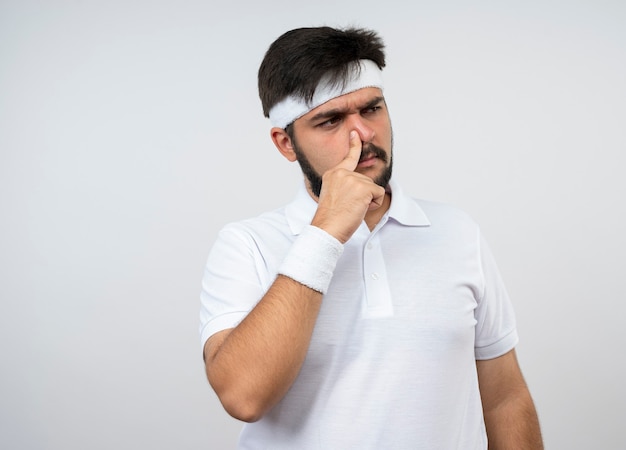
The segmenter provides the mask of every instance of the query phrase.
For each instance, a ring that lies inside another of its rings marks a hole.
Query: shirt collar
[[[387,214],[390,219],[393,219],[399,223],[406,226],[430,226],[430,222],[424,212],[415,200],[405,195],[401,187],[392,179],[388,185],[392,193],[391,205]],[[291,230],[294,235],[298,235],[306,226],[310,224],[317,208],[317,203],[310,195],[307,190],[304,182],[302,182],[294,200],[286,206],[285,211],[286,219]]]
[[[406,195],[399,184],[392,179],[389,183],[389,188],[391,189],[392,195],[390,208],[388,212],[389,218],[393,219],[403,225],[408,226],[430,226],[431,224],[428,218],[416,200]]]

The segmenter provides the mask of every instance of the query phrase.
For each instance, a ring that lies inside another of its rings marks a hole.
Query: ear
[[[291,139],[285,130],[277,127],[273,127],[270,131],[272,141],[281,154],[288,160],[291,162],[298,160],[294,151]]]

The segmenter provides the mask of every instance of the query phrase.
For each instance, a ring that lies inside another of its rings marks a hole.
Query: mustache
[[[371,143],[363,145],[361,152],[359,162],[361,162],[372,157],[375,157],[386,163],[387,161],[387,152],[383,149]]]

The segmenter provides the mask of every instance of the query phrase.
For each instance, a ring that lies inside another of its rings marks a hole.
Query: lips
[[[362,153],[359,160],[359,163],[361,163],[368,160],[376,158],[378,156],[374,153],[376,152],[369,152],[365,153]]]
[[[385,151],[381,148],[371,143],[363,147],[361,153],[359,163],[372,159],[377,158],[384,162],[388,161],[387,160],[387,156]]]
[[[357,167],[364,169],[371,167],[372,167],[377,164],[378,161],[380,160],[374,152],[369,152],[367,153],[362,155],[358,163]]]

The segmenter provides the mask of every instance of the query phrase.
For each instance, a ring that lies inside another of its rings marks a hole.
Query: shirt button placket
[[[365,285],[366,294],[365,315],[373,317],[381,317],[393,315],[393,310],[392,303],[386,277],[386,269],[378,235],[374,233],[365,245],[365,249],[363,259],[363,277]]]

